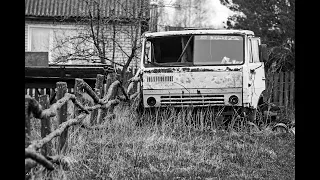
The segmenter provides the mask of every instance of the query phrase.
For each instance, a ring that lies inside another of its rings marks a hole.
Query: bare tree
[[[75,25],[76,29],[74,30],[76,33],[69,35],[54,36],[56,44],[53,50],[57,55],[56,62],[60,62],[68,60],[83,60],[105,64],[110,64],[121,69],[121,77],[123,77],[128,68],[132,63],[134,59],[138,59],[139,51],[141,47],[140,37],[142,32],[148,27],[146,27],[149,16],[149,1],[147,0],[130,1],[126,0],[103,1],[93,0],[80,0],[84,5],[81,17],[77,19]]]
[[[207,18],[207,9],[203,7],[206,6],[206,0],[204,1],[190,0],[176,0],[175,3],[175,13],[173,22],[175,22],[174,26],[185,27],[195,27],[200,28],[205,27],[209,27],[209,24],[205,24],[204,25],[203,20]]]

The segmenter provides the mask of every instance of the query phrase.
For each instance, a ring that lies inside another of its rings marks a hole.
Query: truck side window
[[[259,51],[258,47],[259,49],[258,43],[258,39],[251,39],[251,43],[252,41],[251,45],[252,49],[252,53],[253,63],[256,63],[260,62],[259,57]]]
[[[251,46],[252,48],[252,39],[249,39],[248,47],[249,55],[249,63],[253,63],[253,59],[252,50]]]

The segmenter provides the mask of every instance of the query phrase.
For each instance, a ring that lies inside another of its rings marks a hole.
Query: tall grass
[[[70,165],[70,170],[58,165],[55,170],[51,172],[46,171],[41,165],[33,169],[30,174],[31,179],[100,179],[215,179],[295,179],[295,139],[293,135],[288,133],[275,133],[268,129],[255,133],[248,131],[247,127],[243,125],[240,129],[227,131],[220,127],[219,120],[209,121],[205,119],[215,119],[214,113],[208,110],[196,113],[189,111],[177,111],[170,109],[163,111],[158,111],[151,115],[146,113],[139,117],[130,107],[120,105],[115,110],[116,118],[105,122],[94,129],[90,130],[76,126],[69,129],[68,146],[65,156]],[[39,127],[34,123],[34,139],[40,138],[37,132]],[[145,122],[140,126],[135,125],[138,120]]]

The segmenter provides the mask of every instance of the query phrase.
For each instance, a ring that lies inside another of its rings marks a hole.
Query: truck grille
[[[147,77],[147,82],[172,82],[173,80],[173,76],[149,76],[151,77]]]
[[[191,106],[189,105],[196,106],[207,106],[220,105],[224,105],[224,95],[174,95],[170,96],[161,96],[160,99],[161,105],[181,106]]]

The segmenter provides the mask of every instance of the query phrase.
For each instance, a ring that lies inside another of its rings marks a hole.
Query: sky
[[[224,23],[222,22],[226,22],[228,17],[234,14],[233,13],[233,12],[225,6],[220,3],[220,0],[198,0],[203,2],[204,3],[201,3],[202,7],[206,13],[205,12],[204,18],[201,23],[207,25],[205,26],[216,28],[220,28],[218,29],[224,28]],[[161,13],[161,17],[158,18],[160,26],[168,25],[171,26],[175,26],[175,24],[177,20],[177,13],[175,13],[176,9],[177,8],[173,8],[173,6],[176,0],[163,0],[163,4],[166,6],[161,8],[164,12],[165,13]],[[190,24],[191,27],[196,27],[197,25]],[[190,13],[193,14],[195,13]]]

